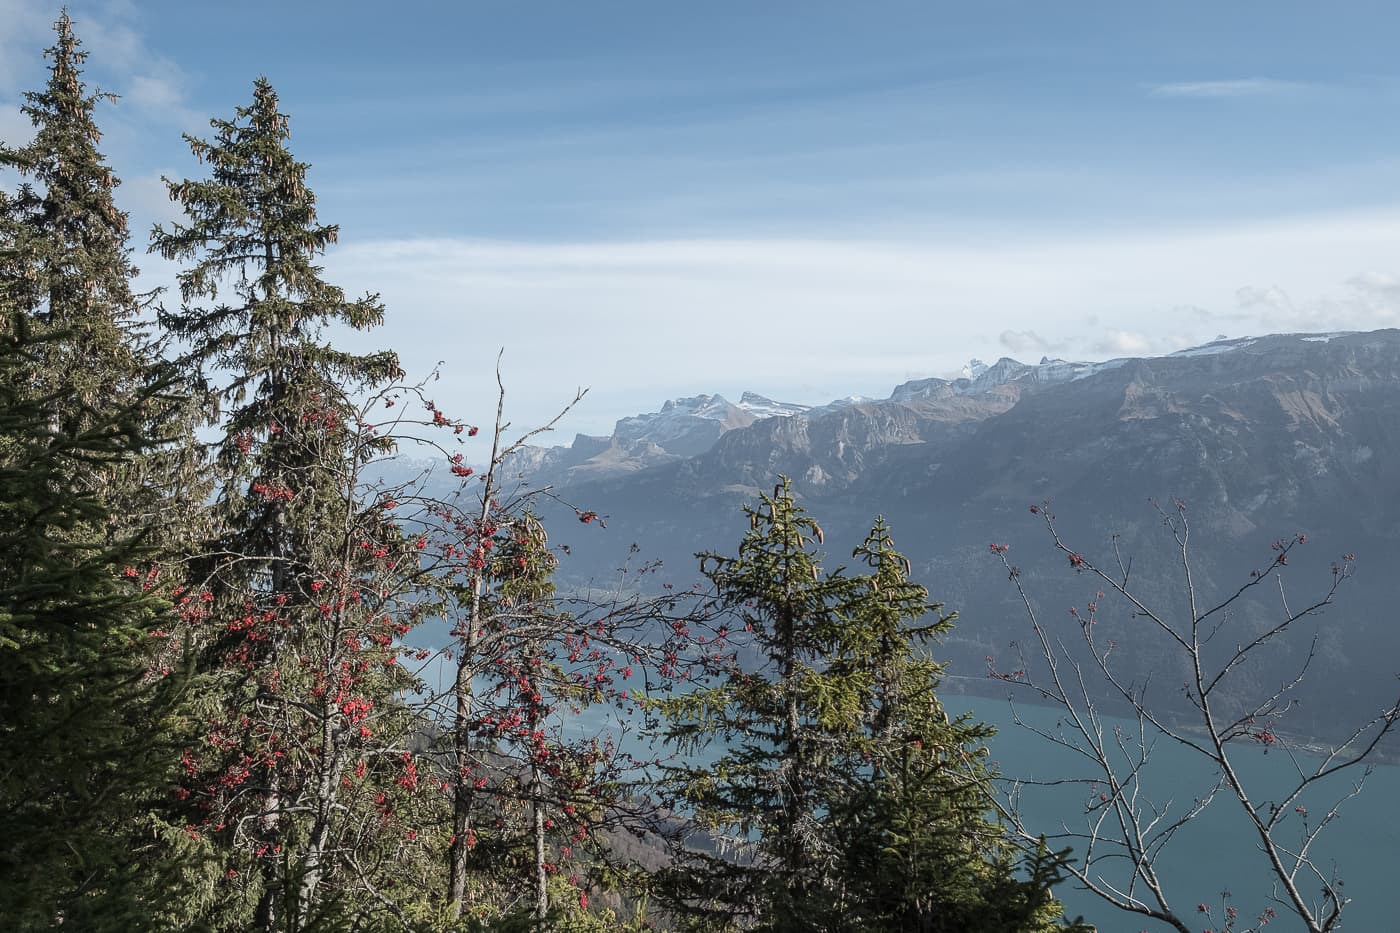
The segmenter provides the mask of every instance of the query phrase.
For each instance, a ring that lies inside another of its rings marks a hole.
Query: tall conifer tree
[[[684,850],[677,867],[660,873],[657,895],[697,929],[782,931],[907,930],[943,933],[1042,933],[1059,927],[1060,910],[1049,893],[1055,862],[1046,856],[1033,861],[1033,878],[1023,881],[995,823],[986,817],[990,774],[982,762],[989,730],[967,720],[949,721],[935,695],[940,669],[925,653],[927,640],[947,630],[951,621],[907,575],[907,564],[880,521],[855,555],[871,566],[868,577],[821,570],[822,530],[795,501],[788,481],[746,511],[751,524],[736,557],[702,554],[702,569],[715,585],[721,608],[733,616],[735,637],[752,639],[739,653],[752,659],[721,672],[716,684],[654,704],[669,720],[663,737],[697,763],[671,768],[666,791],[712,842],[711,851]]]
[[[328,324],[364,330],[382,322],[384,307],[375,295],[353,300],[323,278],[315,258],[336,241],[339,228],[319,222],[303,164],[288,151],[289,122],[270,83],[259,78],[251,101],[230,120],[212,119],[213,139],[187,137],[192,153],[211,170],[208,179],[168,183],[188,220],[153,232],[152,250],[188,265],[179,275],[182,308],[160,314],[166,329],[187,348],[182,362],[205,383],[210,416],[224,436],[214,445],[219,487],[208,559],[197,567],[213,619],[236,622],[210,630],[203,661],[223,682],[219,737],[210,736],[189,770],[215,769],[217,778],[192,798],[232,819],[231,801],[243,809],[236,824],[220,817],[210,826],[235,862],[251,860],[258,870],[239,873],[237,885],[256,905],[245,921],[262,930],[300,930],[314,915],[329,916],[323,880],[329,876],[336,803],[357,737],[373,735],[362,714],[408,684],[346,651],[389,644],[395,628],[362,601],[358,574],[374,575],[372,560],[401,545],[380,511],[357,499],[359,466],[388,444],[361,430],[352,401],[356,394],[401,375],[395,353],[356,355],[333,348],[322,336]],[[242,790],[226,794],[231,767]],[[365,629],[372,623],[387,630],[371,637]]]
[[[99,148],[102,135],[93,117],[99,101],[115,101],[115,95],[90,92],[81,79],[86,56],[65,9],[55,24],[56,43],[45,52],[51,66],[45,89],[26,94],[22,110],[36,130],[27,146],[0,145],[0,166],[14,170],[23,182],[14,196],[0,196],[0,295],[9,307],[25,314],[33,334],[45,338],[35,345],[31,390],[47,402],[56,428],[79,433],[104,420],[106,411],[140,399],[145,434],[154,438],[186,441],[179,445],[157,445],[143,454],[79,468],[75,479],[97,492],[110,507],[109,524],[114,538],[137,531],[155,529],[166,542],[179,538],[206,490],[200,486],[185,411],[174,382],[139,320],[143,297],[133,293],[127,215],[116,207],[114,193],[119,183]],[[147,390],[157,383],[165,388],[159,395]]]
[[[161,624],[162,606],[135,568],[148,553],[135,540],[110,540],[107,505],[76,479],[86,468],[131,458],[143,448],[140,405],[124,409],[74,409],[68,396],[35,396],[34,383],[50,348],[30,331],[30,320],[23,311],[10,313],[0,343],[0,916],[15,930],[66,928],[115,931],[158,928],[158,886],[146,816],[165,797],[172,774],[166,721],[182,679],[148,677],[150,631]],[[85,426],[81,431],[55,429],[55,412],[61,407],[72,415]]]
[[[129,398],[146,383],[148,372],[131,332],[140,306],[130,287],[136,271],[130,260],[127,217],[113,202],[118,181],[98,147],[102,137],[93,116],[99,99],[115,100],[114,96],[90,93],[80,77],[86,57],[65,9],[55,24],[57,41],[45,54],[51,63],[49,79],[44,90],[26,93],[22,110],[37,130],[30,144],[17,147],[0,144],[0,166],[15,170],[24,181],[17,193],[3,204],[4,222],[9,232],[6,258],[20,275],[8,282],[11,300],[35,319],[37,332],[63,331],[65,339],[40,343],[35,377],[39,390],[61,400],[55,413],[66,421],[92,414],[95,403]]]
[[[857,595],[860,583],[841,574],[823,575],[816,547],[822,531],[794,500],[787,479],[773,493],[745,511],[751,523],[735,557],[702,554],[702,570],[715,585],[721,607],[735,616],[736,629],[751,633],[755,668],[729,670],[718,684],[660,702],[670,721],[665,738],[684,753],[711,754],[719,745],[717,759],[674,770],[671,783],[677,807],[693,813],[700,829],[714,837],[720,854],[690,853],[684,869],[663,874],[660,894],[701,925],[721,929],[737,926],[776,930],[823,930],[836,909],[835,852],[821,822],[831,794],[833,756],[862,712],[856,682],[827,673],[825,661],[840,635],[843,607]]]
[[[854,678],[863,697],[861,715],[848,743],[835,756],[833,773],[843,776],[843,784],[832,797],[827,820],[840,855],[837,874],[842,895],[838,928],[900,930],[921,933],[1044,933],[1061,928],[1061,911],[1049,888],[1059,879],[1057,859],[1045,851],[1025,859],[1027,873],[1019,874],[1017,854],[988,812],[993,771],[988,767],[986,742],[995,731],[967,716],[950,719],[936,694],[944,668],[930,655],[934,640],[950,632],[955,614],[930,601],[927,588],[909,579],[909,563],[896,549],[887,524],[880,518],[853,556],[871,568],[860,580],[864,590],[846,609],[847,616],[828,669],[831,676]]]

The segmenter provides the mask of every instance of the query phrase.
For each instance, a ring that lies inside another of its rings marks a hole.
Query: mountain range
[[[1308,538],[1284,581],[1283,597],[1300,599],[1326,589],[1333,561],[1357,553],[1357,572],[1302,638],[1273,646],[1261,669],[1245,672],[1238,695],[1277,686],[1310,657],[1311,670],[1292,723],[1297,730],[1318,735],[1393,698],[1400,661],[1400,586],[1388,568],[1400,562],[1400,330],[1365,333],[1289,334],[1217,341],[1166,356],[1081,363],[1063,361],[970,363],[958,378],[906,381],[883,400],[852,398],[809,409],[746,393],[736,405],[717,395],[673,400],[657,412],[621,419],[610,437],[579,436],[567,447],[528,449],[506,465],[516,478],[605,517],[607,529],[557,518],[551,538],[570,547],[560,573],[576,582],[608,575],[634,547],[685,586],[695,577],[695,552],[733,553],[748,524],[740,510],[784,475],[826,530],[829,566],[844,565],[876,515],[886,516],[918,579],[961,617],[954,634],[938,651],[949,663],[949,686],[983,692],[1000,686],[986,677],[986,657],[1005,667],[1031,632],[1002,566],[988,555],[989,542],[1009,544],[1025,584],[1047,618],[1068,619],[1068,608],[1093,598],[1094,584],[1063,563],[1030,506],[1049,506],[1062,535],[1094,560],[1106,561],[1114,546],[1133,561],[1135,587],[1170,613],[1187,609],[1180,559],[1153,504],[1180,500],[1192,525],[1192,566],[1198,600],[1223,597],[1272,559],[1271,542],[1302,532]],[[1100,613],[1101,637],[1119,640],[1124,676],[1141,683],[1153,677],[1167,704],[1180,701],[1181,661],[1121,606]],[[1237,608],[1230,646],[1275,618],[1282,598],[1277,587]]]
[[[528,447],[519,452],[510,466],[515,473],[536,480],[568,483],[617,475],[701,455],[715,446],[724,434],[775,419],[800,418],[791,424],[811,423],[852,408],[863,410],[889,405],[911,405],[930,414],[935,407],[961,411],[975,418],[998,409],[999,401],[1018,395],[1023,386],[1048,385],[1083,378],[1129,362],[1123,359],[1099,363],[1074,363],[1048,358],[1030,366],[1006,357],[990,367],[975,358],[963,367],[959,379],[928,378],[900,384],[884,401],[855,395],[818,406],[779,402],[752,392],[744,392],[736,404],[717,394],[667,400],[658,411],[619,419],[611,436],[577,435],[569,447]],[[943,404],[955,398],[966,399],[964,403]]]

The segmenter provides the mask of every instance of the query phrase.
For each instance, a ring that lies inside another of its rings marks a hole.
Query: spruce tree
[[[823,572],[818,548],[824,537],[818,525],[794,500],[788,481],[746,511],[751,525],[735,557],[702,554],[702,569],[715,586],[719,608],[730,616],[739,658],[709,686],[653,703],[668,719],[662,737],[693,763],[671,767],[663,786],[679,814],[690,817],[694,831],[674,868],[659,874],[657,896],[696,929],[790,931],[909,930],[933,933],[1040,933],[1059,927],[1061,913],[1048,888],[1057,879],[1055,858],[1044,852],[1030,859],[1027,879],[989,812],[991,772],[985,764],[987,728],[967,719],[949,720],[935,694],[942,668],[927,655],[929,642],[949,629],[952,620],[909,575],[882,520],[853,555],[871,567],[866,577]]]
[[[22,926],[63,923],[81,928],[158,929],[166,868],[152,837],[154,813],[168,800],[173,725],[183,677],[169,671],[158,677],[149,634],[163,627],[159,566],[173,556],[166,546],[200,505],[188,451],[164,442],[175,434],[179,400],[137,324],[141,298],[132,293],[126,217],[114,204],[115,178],[100,150],[94,112],[103,95],[88,92],[81,77],[85,56],[66,11],[57,19],[46,87],[25,95],[24,110],[36,132],[23,147],[0,143],[0,166],[15,172],[22,184],[0,198],[0,328],[5,343],[0,421],[0,498],[4,498],[0,553],[4,610],[4,730],[6,849],[4,916]]]
[[[361,466],[390,445],[358,417],[354,397],[401,375],[393,352],[358,355],[339,350],[323,339],[328,325],[362,330],[381,323],[384,310],[376,295],[353,300],[323,278],[315,259],[337,239],[338,227],[319,223],[304,164],[288,151],[289,122],[270,83],[259,78],[251,101],[230,120],[212,119],[213,139],[187,137],[192,153],[211,170],[208,179],[167,182],[188,220],[153,231],[152,250],[186,265],[178,277],[183,306],[159,315],[164,326],[186,348],[180,362],[204,385],[209,418],[223,436],[213,445],[219,489],[206,556],[192,564],[205,606],[192,614],[201,629],[202,666],[219,681],[215,728],[190,755],[191,802],[203,808],[202,826],[229,863],[229,887],[250,907],[248,915],[231,914],[222,922],[268,930],[301,930],[318,917],[328,923],[354,908],[336,900],[364,880],[336,858],[384,864],[372,834],[348,843],[342,834],[353,820],[338,795],[362,799],[363,782],[388,763],[408,770],[413,756],[364,720],[384,716],[411,682],[392,665],[393,644],[407,626],[390,611],[393,596],[384,576],[414,561],[385,510],[362,497]],[[383,793],[375,804],[387,819],[392,802]]]
[[[139,568],[150,553],[137,540],[110,540],[108,506],[75,478],[94,465],[104,468],[137,455],[147,443],[139,433],[144,414],[137,406],[117,409],[75,408],[69,396],[35,396],[34,385],[56,338],[32,335],[26,313],[11,311],[0,344],[0,763],[0,912],[10,929],[158,930],[161,874],[153,857],[147,817],[168,792],[173,773],[168,732],[182,677],[148,675],[152,630],[162,624],[164,607]],[[62,420],[83,425],[81,430],[56,429],[55,413],[61,409],[77,417]]]
[[[1026,874],[1017,871],[1021,860],[989,813],[993,771],[987,764],[987,741],[995,731],[967,716],[950,719],[936,695],[943,668],[930,654],[934,641],[951,630],[955,614],[930,601],[927,589],[909,579],[909,563],[896,549],[885,520],[879,519],[853,556],[871,568],[861,581],[865,591],[851,604],[829,669],[833,675],[863,676],[864,709],[858,734],[837,759],[835,771],[846,779],[832,802],[828,818],[840,848],[841,928],[920,931],[924,933],[968,933],[972,931],[1036,933],[1060,928],[1061,911],[1049,888],[1058,878],[1056,858],[1044,851],[1025,858]]]
[[[733,615],[736,632],[749,633],[753,665],[726,671],[716,684],[658,702],[659,709],[670,719],[664,738],[696,763],[673,769],[667,788],[679,811],[692,813],[698,829],[712,838],[714,852],[687,852],[682,868],[662,874],[657,893],[674,909],[704,927],[723,929],[739,926],[770,930],[826,930],[838,907],[837,852],[823,822],[834,788],[831,768],[862,715],[863,677],[828,672],[827,659],[841,635],[844,608],[858,594],[860,582],[839,573],[824,575],[816,548],[823,536],[816,522],[796,503],[786,478],[771,496],[744,510],[751,523],[735,557],[701,554],[702,570],[715,585],[721,610]]]
[[[156,445],[139,455],[77,467],[75,479],[110,505],[109,526],[113,539],[145,529],[170,544],[182,539],[206,490],[197,477],[198,460],[182,393],[139,320],[144,297],[133,293],[132,282],[138,271],[131,263],[127,215],[116,207],[114,193],[119,183],[98,147],[102,136],[94,117],[99,101],[116,101],[114,95],[89,92],[81,78],[86,55],[65,9],[55,24],[56,44],[44,53],[51,63],[46,88],[26,94],[22,110],[36,130],[27,146],[0,145],[0,167],[12,169],[23,182],[13,195],[0,194],[0,301],[23,314],[35,336],[57,336],[36,343],[30,391],[47,400],[55,428],[80,434],[115,406],[129,406],[139,397],[147,436],[181,443]]]
[[[14,147],[0,143],[0,166],[14,170],[24,182],[15,195],[0,202],[5,230],[6,298],[33,319],[35,333],[62,332],[65,339],[39,343],[34,377],[37,392],[56,400],[56,415],[70,430],[79,430],[101,403],[130,398],[145,385],[149,377],[132,333],[140,305],[130,286],[136,271],[130,260],[127,216],[114,205],[114,189],[120,184],[97,146],[102,138],[93,116],[98,100],[116,98],[89,92],[80,78],[86,57],[65,9],[56,23],[57,42],[45,52],[52,65],[45,90],[26,93],[22,109],[37,131],[29,145]]]

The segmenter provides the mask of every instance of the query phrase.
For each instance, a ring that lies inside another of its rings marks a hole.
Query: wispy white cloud
[[[1063,348],[1063,343],[1049,341],[1033,330],[1005,330],[1000,334],[999,343],[1010,352],[1017,354],[1043,354],[1057,351]]]
[[[36,70],[32,63],[43,48],[51,44],[47,39],[51,38],[50,26],[57,12],[30,0],[0,0],[0,23],[5,24],[0,30],[0,98],[18,99],[20,92],[25,89],[25,79]]]
[[[1359,292],[1385,296],[1389,298],[1400,298],[1400,276],[1390,272],[1381,272],[1372,270],[1360,273],[1349,280],[1347,284]]]
[[[172,59],[152,50],[139,26],[139,12],[134,5],[120,0],[90,7],[85,4],[71,9],[75,32],[89,56],[84,75],[90,89],[114,92],[123,98],[123,105],[103,115],[103,125],[134,119],[185,128],[196,118],[186,105],[189,80],[183,69]],[[45,80],[47,64],[42,53],[55,41],[52,28],[58,9],[26,0],[0,0],[0,95],[0,101],[18,101],[24,91],[36,89]],[[8,122],[0,124],[0,130],[11,130]]]
[[[180,172],[171,169],[132,176],[124,180],[118,194],[121,207],[129,212],[143,224],[162,223],[185,220],[182,209],[170,199],[167,187],[162,176],[176,178],[180,177]]]
[[[1171,346],[1171,341],[1140,332],[1112,329],[1100,335],[1090,343],[1090,349],[1096,354],[1114,356],[1146,356],[1163,351],[1163,344],[1169,349],[1177,348]]]
[[[188,106],[188,84],[184,76],[179,71],[162,75],[146,74],[133,74],[126,79],[124,101],[139,110],[148,119],[186,131],[193,131],[207,128],[208,116]]]
[[[26,144],[33,136],[32,122],[20,111],[23,91],[30,90],[41,70],[39,56],[51,37],[50,24],[54,16],[39,5],[25,0],[0,0],[0,63],[0,142],[10,146]],[[13,185],[17,179],[9,173],[0,173],[0,185]]]
[[[1244,286],[1236,290],[1236,301],[1240,308],[1253,311],[1280,311],[1292,308],[1292,302],[1287,293],[1276,285],[1267,287],[1259,286]]]
[[[906,240],[695,239],[652,242],[534,243],[451,239],[348,242],[325,259],[331,279],[355,291],[381,291],[389,305],[389,326],[363,343],[396,345],[417,372],[445,359],[442,395],[472,406],[490,398],[493,352],[504,345],[520,423],[546,418],[559,398],[581,384],[595,386],[595,395],[565,427],[604,432],[615,418],[676,395],[751,390],[794,401],[819,403],[849,394],[884,395],[906,372],[952,372],[969,357],[1057,355],[1082,358],[1163,353],[1230,334],[1389,327],[1400,304],[1400,249],[1400,210],[1362,215],[1305,216],[1251,225],[1076,237],[1054,230],[1022,230],[1015,236]],[[1278,295],[1266,299],[1239,288],[1242,282],[1276,282],[1280,293],[1314,296],[1289,311]]]
[[[110,85],[103,88],[121,95],[125,117],[133,111],[142,120],[184,128],[196,127],[201,118],[187,107],[189,77],[174,60],[151,49],[134,21],[135,9],[120,3],[106,5],[103,16],[94,15],[74,24],[90,55],[90,62],[101,65],[101,74]]]
[[[1218,99],[1269,96],[1296,92],[1311,87],[1308,83],[1257,77],[1245,79],[1175,82],[1150,85],[1147,90],[1151,96],[1162,98],[1189,98]]]
[[[662,61],[642,53],[627,62],[631,74],[597,74],[592,58],[554,61],[542,69],[539,61],[498,65],[482,73],[477,85],[443,97],[437,104],[458,113],[478,116],[543,114],[563,112],[578,113],[597,107],[614,115],[632,105],[664,103],[687,105],[700,104],[712,110],[716,101],[728,98],[744,101],[746,109],[768,95],[787,98],[791,106],[803,108],[821,105],[813,101],[834,90],[856,99],[888,98],[928,91],[954,82],[929,80],[923,67],[904,62],[883,62],[858,65],[825,61],[820,68],[774,71],[746,68],[718,73],[701,60],[694,60],[683,74],[672,69],[676,61]],[[636,81],[636,72],[649,74],[648,81]]]
[[[1319,331],[1360,330],[1400,326],[1400,273],[1372,269],[1350,276],[1336,291],[1295,297],[1294,291],[1277,285],[1242,287],[1236,293],[1237,306],[1250,318],[1257,331]]]

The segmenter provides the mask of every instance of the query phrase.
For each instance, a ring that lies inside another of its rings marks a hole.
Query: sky
[[[341,242],[323,257],[327,279],[354,293],[379,292],[388,306],[387,325],[370,335],[335,335],[353,349],[394,347],[412,374],[440,371],[437,402],[467,420],[490,420],[499,351],[509,419],[522,430],[546,422],[584,386],[590,395],[559,423],[558,444],[679,396],[747,391],[812,405],[851,395],[883,397],[905,380],[953,373],[971,357],[1098,359],[1167,353],[1220,336],[1393,327],[1400,321],[1400,63],[1400,6],[1387,2],[1044,3],[578,0],[462,0],[455,2],[72,0],[68,8],[88,52],[88,84],[122,96],[97,114],[147,285],[172,283],[175,269],[144,253],[150,225],[178,220],[161,178],[203,177],[182,139],[251,100],[252,80],[265,74],[277,88],[324,221],[340,224]],[[0,139],[17,144],[30,134],[20,95],[42,85],[56,3],[0,0]]]

